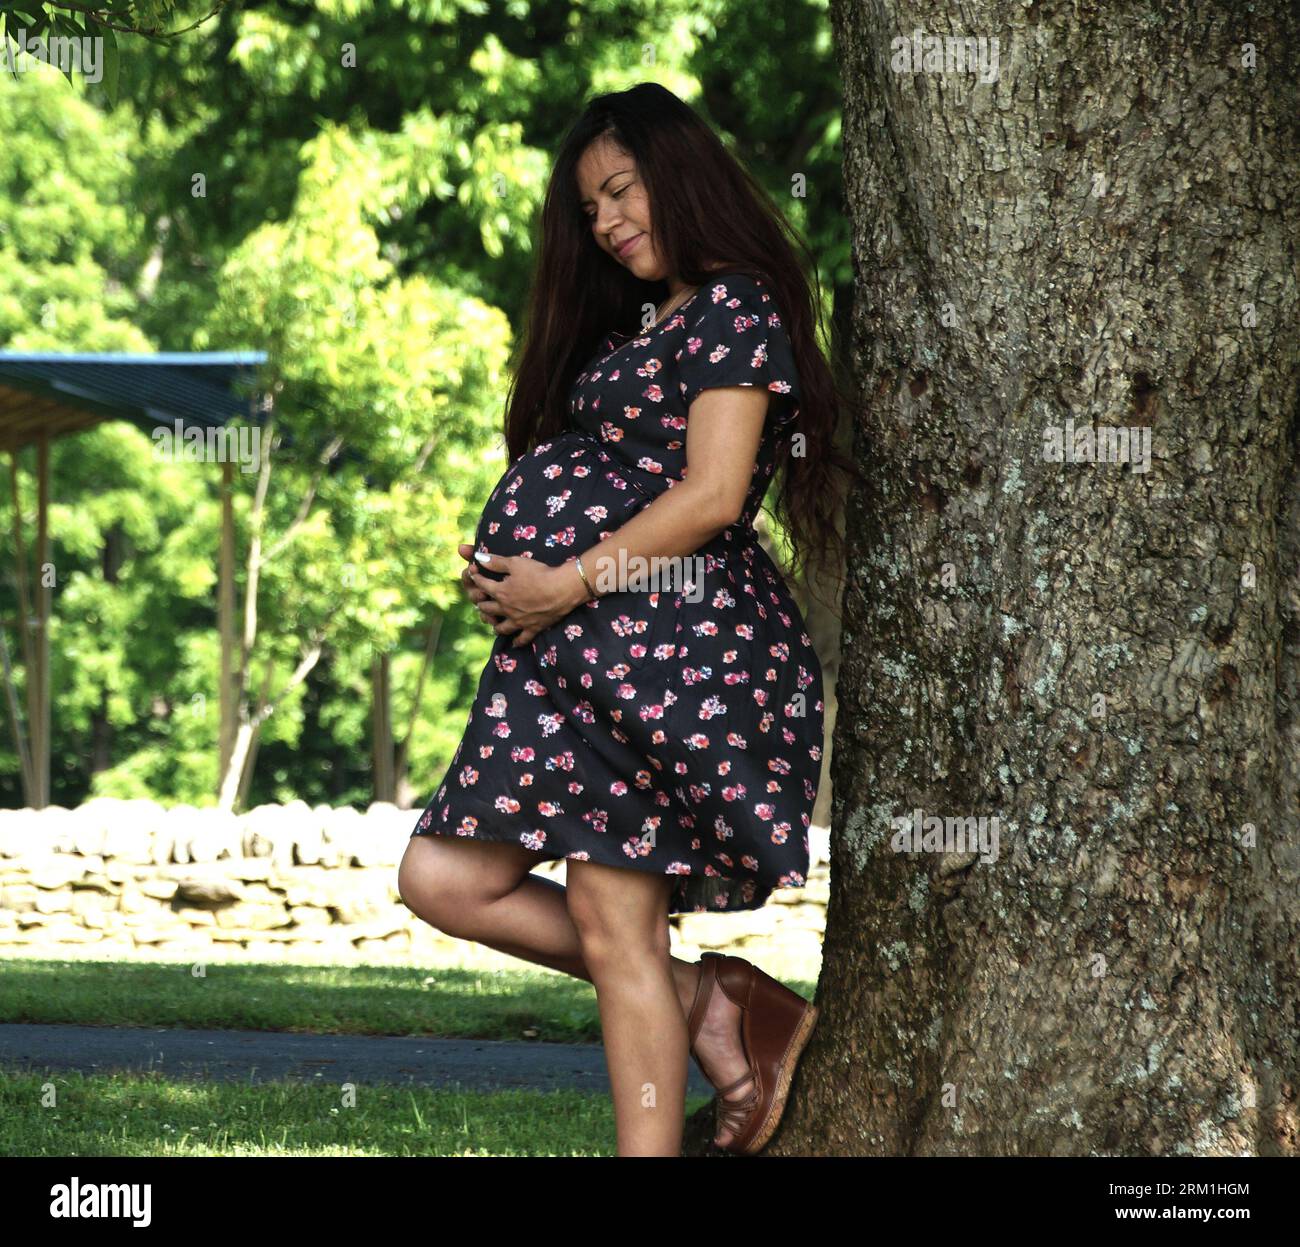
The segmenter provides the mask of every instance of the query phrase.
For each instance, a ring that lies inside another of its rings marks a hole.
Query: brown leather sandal
[[[810,1037],[819,1012],[815,1006],[743,958],[714,952],[703,952],[700,961],[701,972],[688,1022],[689,1051],[704,1075],[708,1077],[694,1047],[715,983],[741,1011],[741,1042],[750,1071],[725,1088],[717,1089],[714,1138],[725,1126],[734,1136],[722,1150],[745,1155],[755,1154],[767,1144],[779,1124],[799,1057]],[[725,1101],[724,1097],[752,1079],[751,1091],[738,1101]]]

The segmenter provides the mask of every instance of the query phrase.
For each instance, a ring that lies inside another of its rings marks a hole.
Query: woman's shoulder
[[[702,305],[690,308],[681,347],[675,356],[676,378],[683,401],[688,407],[702,389],[759,385],[796,401],[799,385],[793,347],[769,286],[758,275],[747,271],[715,273],[701,289]]]
[[[759,275],[747,271],[729,270],[714,274],[701,284],[688,319],[697,324],[742,312],[761,316],[764,321],[776,325],[783,324],[769,282]]]
[[[699,289],[713,297],[714,301],[723,300],[729,297],[752,296],[770,298],[771,288],[769,280],[763,275],[750,270],[727,268],[711,273],[700,285]]]

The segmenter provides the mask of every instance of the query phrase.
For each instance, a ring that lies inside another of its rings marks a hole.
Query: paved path
[[[445,1088],[575,1090],[608,1095],[609,1083],[601,1045],[374,1036],[322,1035],[283,1032],[46,1024],[0,1024],[0,1069],[69,1070],[100,1074],[122,1069],[155,1070],[172,1077],[254,1081],[293,1079],[366,1083],[384,1082]],[[713,1090],[690,1061],[688,1093],[709,1095]]]

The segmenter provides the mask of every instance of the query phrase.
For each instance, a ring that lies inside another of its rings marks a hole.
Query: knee
[[[474,901],[473,894],[463,886],[455,866],[439,846],[417,847],[418,838],[414,838],[406,850],[398,869],[397,888],[400,901],[417,917],[439,931],[454,938],[472,938]]]
[[[420,895],[423,889],[421,862],[414,854],[414,836],[409,841],[398,868],[397,881],[397,889],[400,901],[415,912],[415,898]]]
[[[570,896],[569,913],[578,937],[584,963],[597,978],[607,968],[625,966],[631,961],[668,956],[671,948],[670,926],[667,914],[643,924],[629,922],[625,913],[616,913],[604,907],[577,902]]]

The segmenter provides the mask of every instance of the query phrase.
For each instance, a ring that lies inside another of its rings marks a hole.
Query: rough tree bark
[[[845,92],[844,153],[859,288],[855,338],[862,398],[855,445],[873,488],[849,505],[850,569],[834,757],[833,881],[818,1002],[823,1014],[771,1152],[829,1154],[1296,1154],[1300,924],[1300,511],[1295,440],[1297,407],[1297,17],[1288,0],[1188,13],[1163,4],[836,1],[832,9]],[[999,39],[998,75],[896,71],[891,39],[915,32]],[[1150,467],[1045,458],[1046,434],[1073,425],[1149,429]],[[896,852],[894,819],[997,818],[998,854]]]

